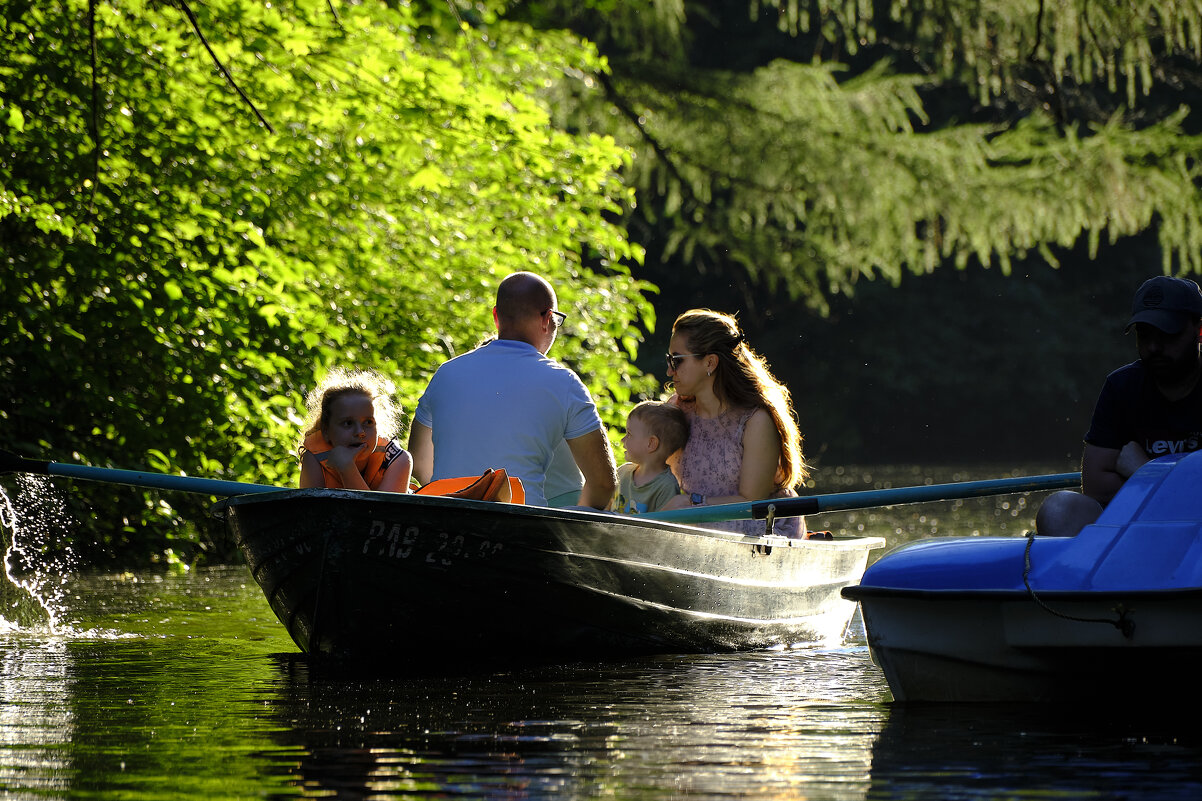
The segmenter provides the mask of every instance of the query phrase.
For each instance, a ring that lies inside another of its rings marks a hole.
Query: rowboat
[[[733,534],[704,525],[735,519],[764,520],[766,533],[775,517],[1056,489],[1079,484],[1080,474],[1056,474],[859,491],[688,508],[631,517],[574,509],[551,509],[451,497],[320,489],[291,490],[267,485],[31,459],[0,449],[0,473],[19,472],[223,497],[212,509],[226,524],[272,608],[301,650],[322,661],[423,670],[451,662],[454,668],[655,654],[730,652],[840,639],[856,607],[839,593],[862,577],[870,551],[885,545],[879,537],[803,539]]]
[[[652,654],[730,652],[840,639],[856,607],[839,593],[862,575],[870,550],[885,543],[876,537],[824,540],[741,535],[707,528],[576,509],[558,509],[441,497],[326,489],[298,489],[230,497],[215,506],[244,555],[252,575],[297,646],[312,657],[343,663],[423,670],[442,663],[465,667],[615,658]]]
[[[1050,701],[1179,699],[1190,695],[1202,668],[1202,454],[1164,456],[1145,465],[1128,480],[1097,521],[1073,537],[947,537],[916,542],[888,552],[866,571],[859,584],[843,589],[843,597],[860,603],[871,657],[881,667],[896,701],[1046,702]]]

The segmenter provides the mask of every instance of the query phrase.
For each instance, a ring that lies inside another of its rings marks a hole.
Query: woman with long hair
[[[749,347],[734,316],[706,309],[694,309],[681,314],[674,323],[667,357],[668,371],[675,393],[670,400],[683,410],[690,423],[689,440],[671,464],[684,494],[673,500],[667,508],[683,508],[692,505],[716,505],[797,496],[794,488],[803,482],[809,471],[802,455],[802,438],[797,425],[789,390],[772,375],[764,359]],[[794,537],[804,536],[804,521],[796,516],[775,522],[774,533]],[[762,521],[730,521],[722,527],[750,534],[763,534],[765,525]]]

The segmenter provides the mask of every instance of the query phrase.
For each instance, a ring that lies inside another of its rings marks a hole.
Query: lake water
[[[42,589],[55,598],[56,624],[28,623],[0,631],[0,790],[6,798],[486,798],[1032,799],[1201,798],[1202,742],[1185,697],[1180,709],[1117,713],[1105,697],[1089,708],[943,706],[909,707],[892,704],[884,679],[871,662],[857,622],[838,646],[733,655],[673,657],[532,669],[500,674],[402,679],[347,679],[313,672],[279,625],[244,567],[230,566],[159,575],[98,575],[83,571]],[[891,544],[930,534],[1025,532],[1039,495],[871,510],[810,519],[810,527],[885,535]],[[830,473],[820,492],[923,483],[906,469],[859,470]],[[984,469],[943,475],[938,481],[1002,477]],[[1116,676],[1116,682],[1155,681],[1155,676]],[[1030,472],[1063,472],[1072,466],[1056,465]],[[4,601],[15,618],[20,599]]]

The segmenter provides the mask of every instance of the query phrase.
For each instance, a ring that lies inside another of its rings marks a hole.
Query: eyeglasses
[[[545,313],[550,313],[555,321],[556,328],[561,328],[564,324],[566,320],[566,314],[560,311],[553,309],[548,309]]]
[[[667,353],[666,357],[668,368],[673,371],[677,370],[681,360],[690,356],[698,358],[701,358],[707,354],[690,353],[686,354],[675,354]]]

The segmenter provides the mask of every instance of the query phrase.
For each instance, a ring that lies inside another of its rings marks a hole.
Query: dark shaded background
[[[960,271],[948,266],[928,275],[906,276],[897,287],[884,280],[860,283],[854,297],[836,296],[826,320],[797,302],[759,288],[738,287],[728,279],[649,267],[647,276],[662,286],[656,302],[660,330],[650,336],[638,361],[643,369],[664,375],[662,364],[672,320],[687,307],[706,306],[738,315],[753,347],[767,357],[776,375],[790,386],[806,442],[807,458],[827,463],[954,462],[1033,462],[1077,459],[1096,396],[1107,373],[1136,358],[1134,340],[1123,335],[1133,293],[1143,280],[1162,271],[1160,255],[1152,235],[1104,247],[1093,260],[1083,251],[1062,254],[1059,269],[1037,260],[1017,264],[1011,274],[975,266]]]

